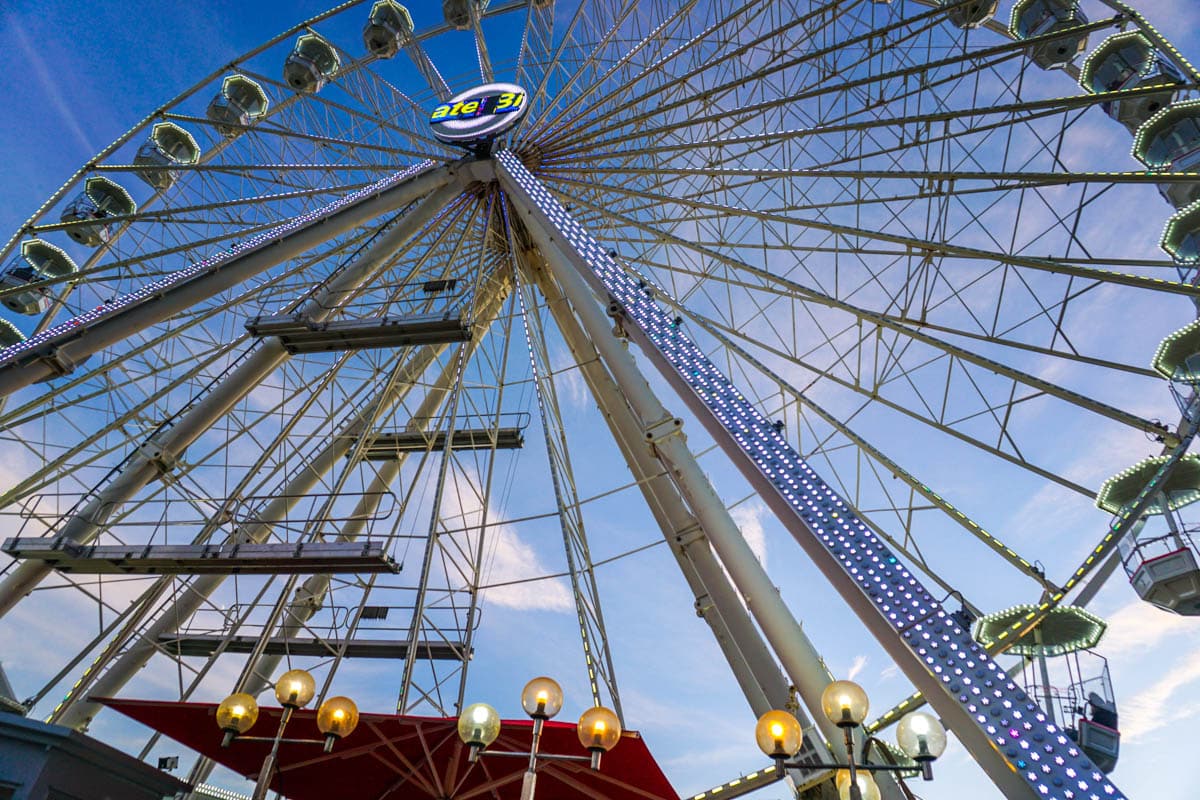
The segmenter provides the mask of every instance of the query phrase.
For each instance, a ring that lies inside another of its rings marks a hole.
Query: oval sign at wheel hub
[[[492,83],[473,88],[457,95],[436,107],[431,114],[429,122],[435,136],[444,143],[471,146],[490,141],[502,133],[514,127],[525,114],[528,104],[525,90],[516,85],[507,83]]]

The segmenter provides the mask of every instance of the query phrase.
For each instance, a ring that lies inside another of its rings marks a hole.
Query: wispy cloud
[[[1184,636],[1196,630],[1194,621],[1189,618],[1165,612],[1143,601],[1136,600],[1126,605],[1108,617],[1108,628],[1101,643],[1102,650],[1117,657],[1135,656],[1144,653],[1171,638]]]
[[[730,515],[758,560],[765,568],[768,562],[766,537],[762,519],[767,510],[762,502],[757,501],[740,505],[731,510]]]
[[[860,674],[861,674],[867,663],[869,657],[861,654],[855,656],[847,673],[847,679],[854,680]]]
[[[15,15],[12,19],[11,28],[20,50],[20,55],[29,68],[29,75],[40,85],[49,104],[55,109],[70,132],[83,147],[88,154],[95,154],[99,149],[91,140],[71,105],[67,103],[59,88],[60,79],[52,76],[46,63]]]
[[[454,520],[454,525],[463,529],[470,542],[481,528],[485,533],[485,559],[481,575],[485,601],[501,606],[521,610],[571,611],[574,607],[573,596],[562,578],[541,578],[550,572],[536,549],[521,538],[513,526],[501,523],[505,516],[503,510],[492,504],[485,511],[478,488],[481,484],[475,471],[468,469],[462,474],[456,472],[443,498],[441,513],[443,520]]]
[[[1194,657],[1194,646],[1200,643],[1200,635],[1191,619],[1168,613],[1141,601],[1132,601],[1108,617],[1109,626],[1100,646],[1113,662],[1114,668],[1128,673],[1145,672],[1150,653],[1159,667],[1152,672],[1162,676],[1132,695],[1120,700],[1122,738],[1127,743],[1147,736],[1178,721],[1200,715],[1200,661]]]
[[[1184,657],[1159,680],[1124,703],[1122,710],[1122,739],[1127,744],[1178,722],[1195,718],[1200,712],[1200,700],[1194,690],[1184,697],[1179,691],[1200,684],[1200,660],[1193,657]]]
[[[514,530],[508,526],[500,526],[492,529],[492,556],[486,582],[492,586],[484,591],[486,602],[515,609],[528,610],[569,611],[574,608],[572,596],[562,579],[529,580],[547,572],[533,547],[519,538]]]
[[[562,344],[557,344],[552,347],[551,364],[555,372],[553,380],[560,402],[572,409],[580,409],[587,408],[591,400],[590,392],[580,371],[574,364],[573,358]]]

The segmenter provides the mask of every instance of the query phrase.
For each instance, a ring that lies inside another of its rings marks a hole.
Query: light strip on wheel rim
[[[570,250],[592,271],[583,277],[618,303],[627,319],[638,326],[646,341],[675,373],[673,385],[687,388],[782,498],[799,526],[785,524],[796,537],[806,534],[816,540],[824,554],[822,569],[835,565],[869,601],[878,619],[862,619],[870,627],[883,619],[889,634],[880,641],[893,655],[900,641],[928,675],[915,677],[910,664],[897,662],[914,681],[931,676],[943,695],[933,704],[984,768],[1001,756],[1010,770],[1024,778],[1027,797],[1093,800],[1124,797],[1076,745],[951,616],[841,499],[701,351],[638,286],[509,150],[495,155],[498,177],[513,199],[557,231],[559,248]],[[972,746],[970,733],[983,733],[990,749]],[[969,720],[979,731],[963,731],[954,724]],[[995,781],[1004,777],[999,770],[988,770]],[[844,579],[838,587],[849,603]]]
[[[166,275],[140,288],[94,308],[9,347],[0,349],[0,368],[9,368],[20,362],[43,357],[57,345],[80,336],[91,326],[101,320],[117,316],[124,310],[155,298],[190,281],[218,270],[226,263],[255,251],[266,249],[290,233],[315,223],[359,201],[376,195],[433,167],[434,161],[425,160],[346,195],[321,207],[304,212],[243,241],[238,241],[212,255]]]

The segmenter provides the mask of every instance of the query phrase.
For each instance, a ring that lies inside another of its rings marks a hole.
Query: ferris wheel
[[[1200,498],[1200,458],[1189,453],[1199,420],[1200,74],[1139,12],[1120,0],[749,0],[745,2],[446,0],[437,14],[384,0],[343,3],[280,34],[163,104],[74,173],[0,249],[0,428],[11,482],[0,487],[7,562],[0,573],[0,636],[38,628],[40,680],[16,706],[56,724],[87,730],[108,698],[153,696],[192,701],[267,690],[284,663],[311,669],[325,692],[372,680],[403,715],[458,716],[478,675],[523,648],[490,629],[493,609],[552,611],[583,647],[575,665],[590,702],[629,716],[619,688],[644,640],[625,639],[613,603],[657,596],[652,585],[614,587],[605,570],[640,561],[686,596],[678,617],[700,613],[729,684],[755,715],[788,707],[801,722],[811,763],[838,758],[842,733],[821,714],[820,694],[835,676],[814,615],[835,619],[840,636],[873,643],[908,683],[864,729],[878,736],[926,703],[1004,797],[1123,797],[1109,777],[1120,757],[1119,693],[1102,658],[1105,620],[1088,607],[1106,584],[1174,615],[1200,616],[1200,539],[1192,536],[1187,507]],[[749,529],[766,520],[801,572],[768,571]],[[832,773],[813,768],[788,775],[807,798],[833,793]],[[908,790],[882,777],[877,791],[892,800]],[[190,778],[206,781],[214,765],[199,759]]]

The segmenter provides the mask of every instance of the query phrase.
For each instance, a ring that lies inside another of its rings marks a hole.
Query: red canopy
[[[270,787],[292,800],[326,800],[342,797],[370,800],[401,797],[405,800],[519,800],[526,759],[483,756],[475,765],[467,762],[467,749],[458,738],[455,719],[363,713],[356,731],[336,744],[328,755],[317,744],[285,743],[280,746],[278,769]],[[580,797],[601,800],[680,800],[638,734],[628,730],[615,748],[604,756],[599,772],[580,762],[539,762],[537,792],[538,800],[575,800]],[[229,748],[220,748],[222,735],[215,722],[216,704],[104,699],[105,704],[229,768],[248,777],[256,776],[271,743],[237,740]],[[541,753],[588,756],[578,741],[574,724],[550,721],[544,727],[540,749]],[[529,752],[532,734],[532,720],[504,720],[499,739],[488,749]],[[286,730],[285,738],[319,739],[315,710],[296,711]],[[261,707],[258,721],[248,735],[273,736],[279,724],[281,709]]]

